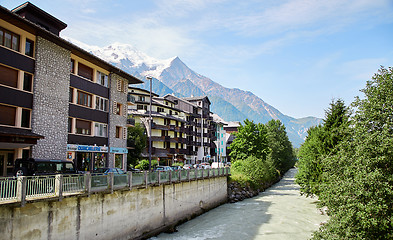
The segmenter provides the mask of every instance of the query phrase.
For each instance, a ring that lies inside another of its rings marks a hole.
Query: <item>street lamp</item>
[[[149,113],[149,145],[149,171],[151,171],[151,147],[152,149],[151,142],[151,135],[152,119],[151,115],[152,109],[152,78],[151,76],[147,76],[147,78],[150,82],[150,96]]]

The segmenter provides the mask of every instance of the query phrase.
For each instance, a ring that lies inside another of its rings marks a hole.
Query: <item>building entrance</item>
[[[0,150],[0,176],[11,176],[13,175],[14,163],[14,151],[12,150]]]

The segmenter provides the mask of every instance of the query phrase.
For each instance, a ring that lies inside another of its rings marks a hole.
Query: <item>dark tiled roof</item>
[[[5,127],[1,126],[0,129],[0,136],[13,136],[17,137],[34,138],[38,139],[45,138],[42,136],[31,132],[31,130],[25,129],[16,128],[10,127]]]

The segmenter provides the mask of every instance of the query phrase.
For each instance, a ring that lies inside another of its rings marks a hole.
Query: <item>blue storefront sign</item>
[[[85,145],[67,144],[67,151],[71,151],[88,152],[108,152],[108,147],[104,146],[99,146]]]
[[[118,154],[128,153],[128,149],[126,148],[119,148],[111,147],[110,149],[110,153],[120,153]]]

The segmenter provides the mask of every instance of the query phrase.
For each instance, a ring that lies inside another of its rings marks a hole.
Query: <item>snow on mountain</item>
[[[297,119],[285,115],[275,108],[265,102],[260,98],[251,92],[241,90],[236,88],[232,89],[223,86],[204,76],[193,71],[177,57],[170,58],[165,60],[159,60],[151,57],[128,44],[116,43],[110,45],[102,48],[87,45],[71,39],[70,41],[85,49],[93,54],[135,76],[140,77],[152,76],[156,82],[153,86],[161,88],[154,90],[162,95],[175,93],[180,96],[197,95],[207,95],[212,103],[211,110],[227,121],[242,121],[247,118],[256,122],[265,123],[272,119],[279,119],[285,124],[289,137],[293,144],[297,147],[304,141],[308,128],[320,123],[321,119],[310,117],[309,118]],[[147,84],[143,84],[139,86],[147,89]]]

